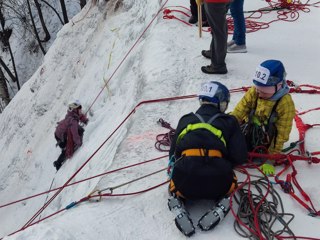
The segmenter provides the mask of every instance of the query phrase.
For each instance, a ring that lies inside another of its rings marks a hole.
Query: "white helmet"
[[[79,100],[75,100],[75,101],[69,104],[68,106],[68,110],[71,111],[75,110],[76,109],[81,109],[82,107],[82,106]]]

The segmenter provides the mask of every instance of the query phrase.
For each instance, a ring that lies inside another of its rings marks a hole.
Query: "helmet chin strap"
[[[224,101],[226,102],[218,103],[213,103],[205,101],[204,101],[200,99],[200,101],[199,99],[200,105],[206,104],[215,106],[216,107],[222,112],[224,113],[227,110],[228,106],[228,102]]]
[[[219,107],[220,111],[224,113],[227,109],[228,107],[228,102],[223,102],[219,104]]]

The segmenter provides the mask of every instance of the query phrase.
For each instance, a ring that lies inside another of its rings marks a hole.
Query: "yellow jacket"
[[[280,100],[276,108],[277,118],[275,125],[277,129],[277,134],[275,139],[273,139],[269,148],[269,153],[279,153],[283,148],[284,142],[288,141],[291,130],[292,129],[293,119],[295,115],[295,106],[290,94],[285,94]],[[257,93],[255,87],[251,87],[236,106],[234,110],[231,114],[237,118],[240,123],[244,121],[247,122],[251,111],[256,105],[255,116],[261,123],[267,120],[271,113],[273,107],[276,103],[276,101],[267,100],[259,98]],[[276,138],[276,145],[274,142]]]

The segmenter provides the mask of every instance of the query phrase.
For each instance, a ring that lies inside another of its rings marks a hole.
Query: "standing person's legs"
[[[208,21],[211,28],[212,34],[212,39],[210,47],[211,51],[211,66],[203,67],[201,68],[203,72],[211,74],[223,74],[227,73],[227,70],[225,61],[227,49],[227,24],[226,15],[228,8],[228,4],[224,3],[205,3],[205,9],[207,16]]]
[[[194,24],[198,22],[198,10],[197,5],[195,0],[190,0],[190,4],[191,16],[189,20],[189,23]],[[207,24],[207,19],[204,7],[204,5],[202,5],[202,16],[203,26],[207,26],[208,22]]]
[[[190,0],[190,4],[191,16],[189,20],[189,23],[194,24],[198,21],[198,16],[197,5],[195,0]]]
[[[230,5],[231,16],[232,16],[234,24],[234,31],[232,40],[234,40],[235,44],[240,45],[245,45],[246,43],[246,38],[245,40],[246,34],[245,36],[246,32],[245,20],[243,10],[244,0],[234,0]]]

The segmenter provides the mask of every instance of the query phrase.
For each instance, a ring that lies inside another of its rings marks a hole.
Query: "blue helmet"
[[[285,79],[286,74],[285,69],[281,61],[277,60],[267,60],[263,62],[256,68],[256,70],[255,75],[253,79],[253,83],[257,86],[275,86],[280,83],[286,80]]]
[[[208,82],[201,85],[201,89],[198,95],[199,99],[199,100],[215,104],[217,104],[221,111],[223,112],[226,110],[227,106],[230,101],[230,93],[226,86],[225,86],[219,82],[213,81],[209,82]]]

